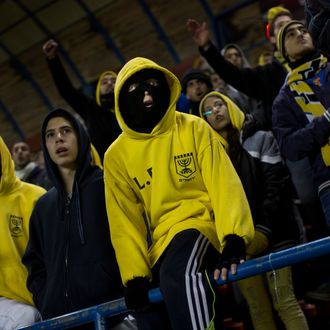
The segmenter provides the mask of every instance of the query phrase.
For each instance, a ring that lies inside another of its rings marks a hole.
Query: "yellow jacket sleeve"
[[[111,236],[112,243],[116,253],[116,257],[118,262],[122,280],[124,285],[135,276],[147,277],[151,279],[151,269],[148,255],[147,236],[147,225],[143,217],[144,211],[143,205],[139,202],[137,197],[123,176],[119,166],[114,159],[108,160],[104,161],[105,167],[105,187],[106,205]]]
[[[202,151],[199,160],[203,178],[206,187],[209,193],[214,214],[217,234],[220,242],[220,249],[222,252],[225,242],[225,236],[231,234],[235,234],[242,237],[247,246],[254,237],[254,228],[252,218],[247,199],[240,180],[226,152],[217,138],[213,137],[211,140],[211,144]]]

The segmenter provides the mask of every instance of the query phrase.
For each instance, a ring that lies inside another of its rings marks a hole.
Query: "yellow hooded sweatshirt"
[[[101,84],[102,80],[105,75],[109,75],[115,77],[116,79],[117,75],[115,72],[111,71],[107,70],[109,71],[106,71],[102,72],[98,79],[98,80],[96,88],[96,102],[100,107],[101,105],[101,91],[100,93],[101,88]]]
[[[33,305],[32,296],[26,287],[27,271],[21,260],[27,244],[29,235],[29,222],[31,213],[36,202],[46,191],[42,188],[34,185],[22,182],[15,176],[14,164],[9,151],[2,138],[0,136],[0,171],[1,175],[0,180],[0,263],[0,296],[26,303]]]
[[[135,58],[127,63],[118,74],[115,89],[115,110],[117,119],[123,132],[108,149],[104,159],[106,204],[112,240],[124,285],[130,280],[136,277],[152,278],[151,269],[177,233],[189,229],[198,229],[219,251],[224,247],[226,234],[238,234],[248,245],[254,234],[253,224],[248,204],[240,181],[231,163],[216,134],[207,123],[198,117],[176,111],[176,104],[180,91],[180,84],[176,76],[166,69],[145,58]],[[155,69],[163,72],[167,80],[171,92],[169,108],[163,117],[150,133],[141,133],[134,131],[125,124],[119,106],[119,95],[124,82],[135,73],[144,69]],[[146,241],[149,230],[151,238],[151,245]],[[148,222],[148,229],[144,221]]]
[[[242,128],[245,120],[245,116],[244,114],[234,102],[228,97],[220,92],[213,91],[204,96],[200,103],[199,107],[199,111],[200,117],[204,119],[207,123],[207,121],[204,115],[204,109],[203,109],[206,99],[213,96],[213,97],[217,97],[224,101],[227,107],[227,108],[232,125],[238,129],[240,132]],[[225,149],[228,151],[228,143],[221,135],[217,133],[220,140]]]

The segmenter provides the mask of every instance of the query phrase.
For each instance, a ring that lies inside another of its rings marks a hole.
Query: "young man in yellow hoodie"
[[[28,232],[30,216],[33,208],[36,202],[46,191],[41,187],[20,181],[15,174],[14,164],[9,151],[2,138],[0,137],[0,224],[0,314],[0,328],[3,330],[11,330],[19,327],[28,326],[41,319],[37,309],[33,305],[32,296],[26,287],[27,271],[21,261],[21,258],[25,250],[28,240]]]
[[[118,74],[115,90],[115,106],[116,116],[123,132],[106,152],[104,164],[105,174],[106,202],[111,235],[123,283],[126,287],[125,299],[127,307],[134,310],[139,329],[219,329],[219,315],[214,314],[214,296],[206,271],[214,271],[213,277],[226,279],[229,267],[235,275],[238,262],[243,262],[245,257],[245,247],[253,237],[254,233],[250,210],[240,181],[223,147],[211,128],[200,118],[176,111],[176,103],[180,93],[180,82],[170,71],[145,58],[135,58],[127,63]],[[153,286],[160,287],[165,303],[149,306],[148,291]]]

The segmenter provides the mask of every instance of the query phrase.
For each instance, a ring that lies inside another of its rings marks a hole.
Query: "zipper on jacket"
[[[75,209],[75,214],[77,221],[77,225],[79,233],[80,239],[81,244],[84,245],[85,243],[84,231],[83,229],[81,213],[80,206],[80,200],[78,184],[79,183],[75,182],[75,199],[73,203],[74,211]]]
[[[68,277],[69,279],[68,272],[68,262],[69,242],[69,234],[70,230],[69,225],[70,227],[69,219],[70,209],[69,211],[70,203],[69,201],[66,205],[65,212],[65,233],[66,237],[65,256],[65,296],[67,300],[67,306],[69,309],[71,304],[70,301],[68,286]]]

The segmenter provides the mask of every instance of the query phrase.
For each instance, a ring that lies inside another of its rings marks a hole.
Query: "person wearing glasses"
[[[299,228],[296,221],[294,209],[293,199],[288,188],[289,175],[280,155],[279,148],[273,135],[270,131],[257,131],[252,135],[248,136],[244,135],[243,127],[246,117],[236,104],[223,94],[216,92],[211,92],[204,97],[200,105],[200,115],[218,134],[240,178],[249,203],[255,227],[255,236],[250,245],[247,246],[247,254],[249,258],[291,247],[299,243]],[[275,330],[277,329],[272,309],[274,308],[287,329],[308,329],[307,322],[294,294],[292,282],[291,267],[286,267],[275,271],[248,278],[237,282],[240,289],[247,301],[254,328],[259,329]],[[268,291],[272,294],[270,299]]]

